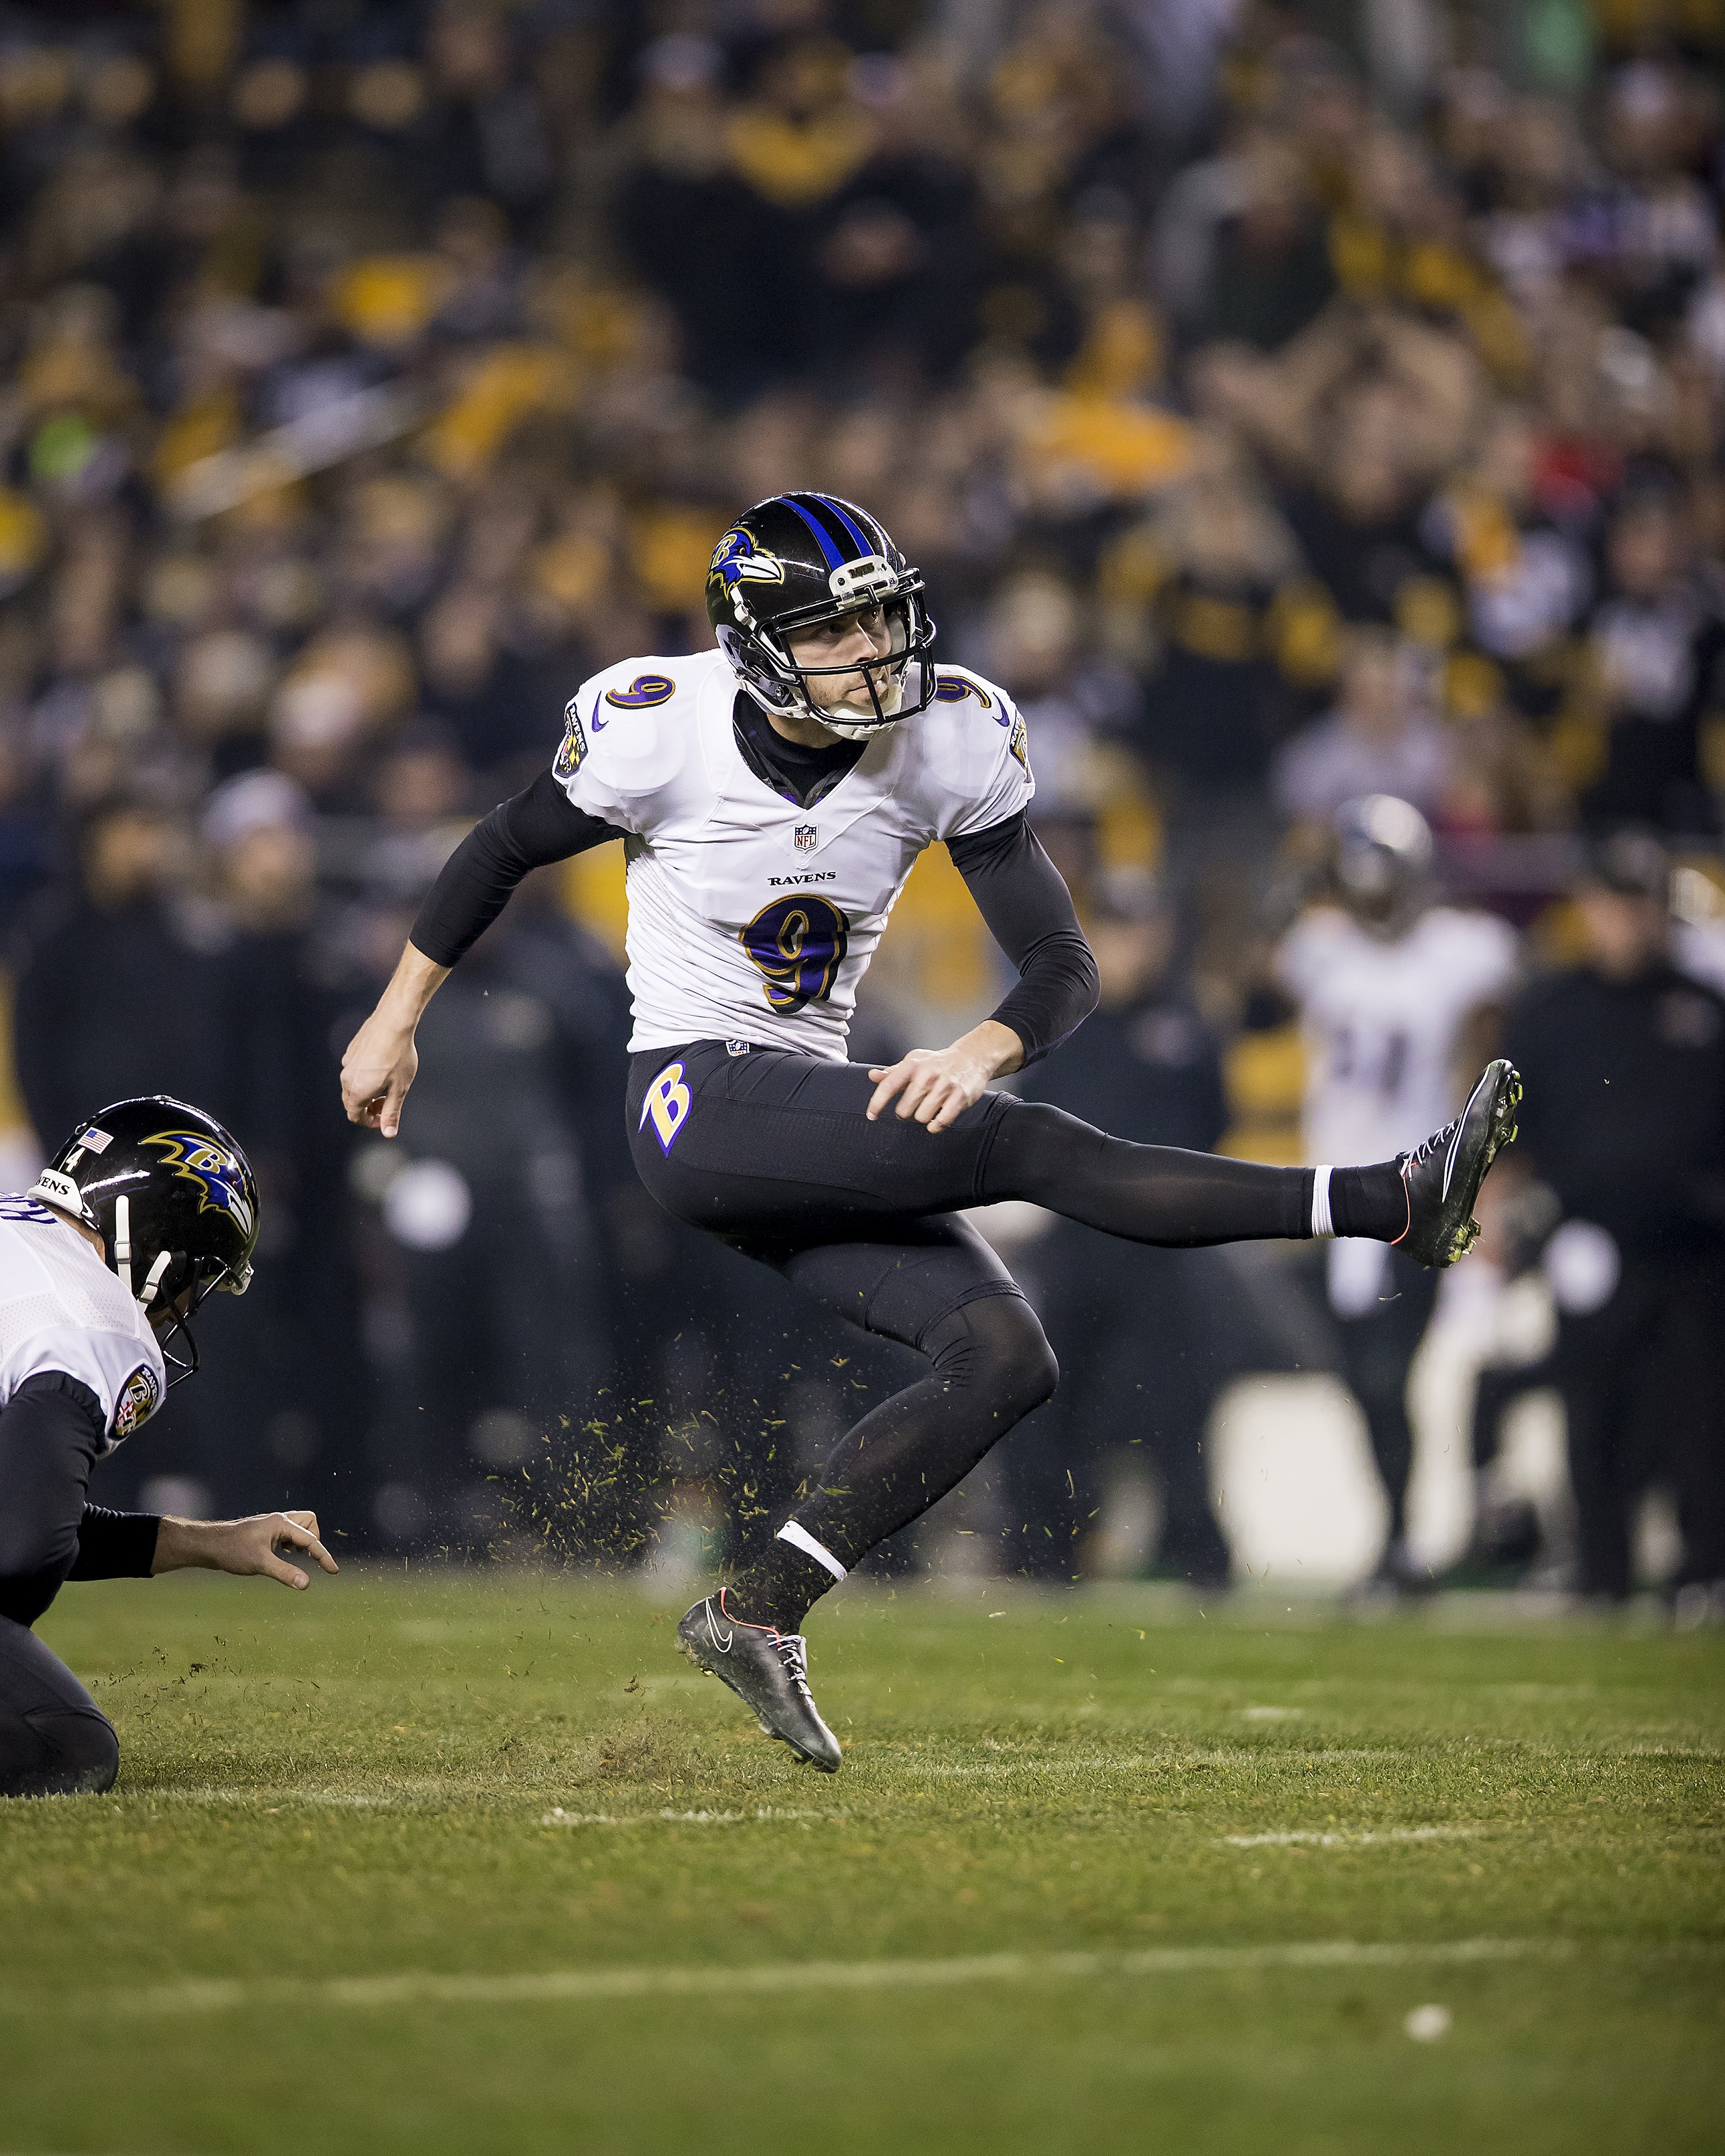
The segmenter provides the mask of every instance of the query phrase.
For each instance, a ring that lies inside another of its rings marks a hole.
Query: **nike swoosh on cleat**
[[[706,1612],[710,1640],[717,1652],[727,1654],[732,1650],[735,1635],[733,1630],[726,1634],[721,1640],[719,1635],[716,1620],[710,1602]]]
[[[1476,1085],[1461,1115],[1457,1122],[1455,1136],[1446,1153],[1441,1199],[1447,1202],[1457,1152],[1466,1128],[1468,1116],[1483,1089],[1490,1081],[1490,1074],[1486,1073]]]

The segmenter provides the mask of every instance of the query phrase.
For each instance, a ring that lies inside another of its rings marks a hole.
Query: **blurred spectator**
[[[1544,1246],[1543,1265],[1559,1315],[1553,1370],[1565,1406],[1570,1476],[1577,1507],[1578,1588],[1583,1594],[1619,1601],[1631,1590],[1635,1524],[1646,1490],[1660,1485],[1673,1491],[1683,1547],[1670,1591],[1692,1615],[1725,1612],[1725,1340],[1718,1320],[1725,1293],[1725,1001],[1671,963],[1670,858],[1651,835],[1624,832],[1605,842],[1577,899],[1584,962],[1531,987],[1511,1011],[1504,1045],[1527,1081],[1518,1163],[1553,1193],[1559,1223]]]
[[[1155,1480],[1160,1533],[1144,1560],[1159,1575],[1212,1588],[1226,1585],[1230,1560],[1209,1491],[1203,1443],[1210,1407],[1221,1380],[1211,1308],[1224,1291],[1215,1255],[1120,1244],[1084,1227],[1058,1221],[1027,1253],[1024,1269],[1040,1283],[1039,1307],[1064,1373],[1057,1398],[1009,1441],[1003,1459],[1008,1565],[1039,1578],[1071,1579],[1096,1558],[1087,1543],[1102,1501],[1105,1472],[1133,1446]],[[1133,1141],[1210,1150],[1226,1123],[1218,1042],[1173,970],[1175,921],[1149,894],[1120,894],[1113,907],[1088,922],[1101,978],[1101,1007],[1088,1023],[1027,1076],[1019,1091]]]
[[[311,804],[285,776],[259,769],[228,780],[209,797],[201,826],[227,939],[219,952],[235,1065],[230,1115],[245,1144],[260,1187],[260,1237],[254,1284],[223,1331],[213,1383],[187,1404],[208,1434],[202,1472],[223,1505],[253,1507],[279,1503],[284,1484],[321,1487],[344,1517],[353,1510],[359,1475],[350,1434],[365,1426],[369,1387],[359,1332],[360,1297],[353,1258],[353,1220],[347,1171],[355,1135],[339,1110],[336,1037],[341,1004],[326,974]],[[255,1435],[249,1446],[235,1445],[231,1432],[249,1424]]]
[[[580,1446],[572,1406],[595,1402],[611,1373],[609,1294],[595,1207],[618,1179],[616,1093],[620,1006],[615,968],[546,901],[543,875],[477,947],[434,1003],[422,1029],[415,1118],[398,1144],[373,1141],[359,1153],[355,1174],[377,1207],[376,1261],[386,1264],[397,1320],[385,1355],[387,1392],[373,1525],[390,1541],[412,1542],[429,1532],[451,1549],[481,1548],[505,1526],[505,1510],[488,1483],[521,1482],[528,1471],[550,1493]],[[390,963],[412,909],[386,916],[377,955]],[[605,1522],[590,1514],[582,1531],[597,1543]]]
[[[78,835],[79,882],[70,899],[44,918],[28,942],[17,997],[18,1069],[27,1110],[46,1154],[101,1103],[134,1094],[170,1093],[230,1117],[237,1051],[223,973],[208,933],[196,938],[172,893],[183,875],[186,834],[162,809],[121,798],[100,803],[85,816]]]
[[[1417,665],[1411,649],[1389,632],[1361,627],[1350,634],[1333,711],[1291,740],[1276,759],[1276,797],[1286,814],[1312,825],[1327,824],[1347,802],[1370,794],[1393,795],[1425,812],[1435,810],[1441,800],[1449,771],[1450,746],[1442,725],[1425,706]]]
[[[1270,137],[1250,144],[1235,163],[1232,208],[1216,228],[1209,272],[1194,311],[1194,330],[1198,336],[1276,351],[1317,316],[1336,288],[1327,238],[1296,155],[1291,146]]]
[[[1584,798],[1584,811],[1595,829],[1640,822],[1672,832],[1711,832],[1717,827],[1702,760],[1707,727],[1717,725],[1725,703],[1725,619],[1716,595],[1696,576],[1680,504],[1666,489],[1626,496],[1610,521],[1605,540],[1606,592],[1591,621],[1591,644],[1606,720],[1605,767]]]

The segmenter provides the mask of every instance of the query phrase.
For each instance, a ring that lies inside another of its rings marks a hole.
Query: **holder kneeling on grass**
[[[30,1630],[66,1580],[146,1575],[192,1567],[270,1577],[302,1590],[310,1578],[284,1551],[307,1553],[328,1573],[337,1570],[308,1511],[215,1522],[111,1511],[86,1502],[90,1470],[153,1414],[172,1385],[196,1373],[198,1355],[189,1322],[208,1293],[245,1291],[257,1234],[257,1189],[244,1152],[218,1122],[182,1101],[156,1096],[116,1103],[80,1127],[27,1194],[0,1197],[0,1797],[103,1791],[115,1782],[120,1752],[114,1729],[75,1676]]]

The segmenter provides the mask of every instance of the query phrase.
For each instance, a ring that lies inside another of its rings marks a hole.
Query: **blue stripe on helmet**
[[[793,495],[781,495],[776,499],[793,509],[816,538],[829,570],[834,570],[841,566],[843,558],[835,549],[831,540],[818,523]]]
[[[878,553],[881,550],[867,538],[847,513],[845,505],[836,498],[820,495],[813,497],[837,518],[863,554]]]

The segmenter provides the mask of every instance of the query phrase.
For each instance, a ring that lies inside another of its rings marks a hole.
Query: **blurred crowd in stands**
[[[267,1204],[257,1291],[209,1321],[206,1373],[117,1475],[199,1481],[218,1506],[315,1501],[354,1543],[475,1549],[538,1535],[573,1553],[678,1562],[761,1517],[875,1388],[901,1380],[895,1352],[819,1332],[778,1287],[652,1212],[622,1146],[621,865],[612,850],[534,880],[433,1007],[402,1147],[359,1138],[341,1119],[334,1068],[440,863],[471,819],[539,769],[578,680],[619,658],[706,648],[705,567],[736,508],[789,485],[864,501],[925,571],[945,653],[1004,683],[1028,715],[1040,828],[1099,942],[1109,1007],[1038,1088],[1132,1136],[1298,1158],[1301,1038],[1272,954],[1322,880],[1335,813],[1361,795],[1396,796],[1429,820],[1437,887],[1508,922],[1535,970],[1583,948],[1571,886],[1586,844],[1628,826],[1669,849],[1687,930],[1725,914],[1717,837],[1725,791],[1725,3],[1711,0],[335,0],[0,1],[0,906],[14,1008],[13,1174],[99,1102],[136,1090],[182,1093],[224,1116],[251,1150]],[[1098,1449],[1147,1397],[1167,1569],[1214,1584],[1230,1564],[1198,1450],[1209,1402],[1230,1372],[1341,1362],[1265,1270],[1147,1255],[1132,1308],[1084,1355]],[[999,962],[939,856],[915,874],[876,969],[854,1052],[945,1038],[990,1006]],[[1028,1434],[994,1480],[1000,1563],[1066,1578],[1088,1563],[1099,1502],[1070,1404],[1060,1450]],[[1082,1269],[1041,1245],[1047,1296]]]

